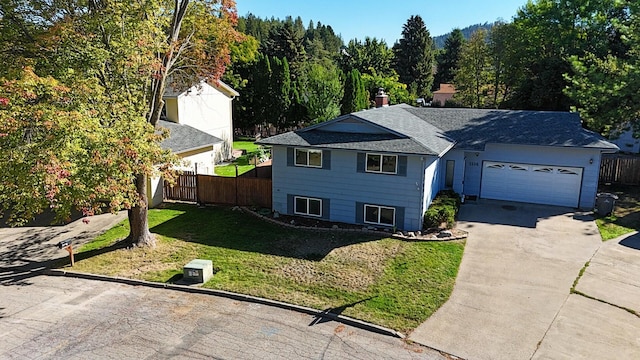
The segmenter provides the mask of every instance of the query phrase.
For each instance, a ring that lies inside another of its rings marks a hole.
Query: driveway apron
[[[453,292],[448,302],[409,336],[411,340],[466,359],[530,359],[535,352],[558,313],[569,296],[570,289],[580,270],[599,247],[601,239],[594,221],[590,218],[567,208],[481,200],[476,203],[467,203],[462,206],[459,217],[458,227],[469,232],[464,255]]]

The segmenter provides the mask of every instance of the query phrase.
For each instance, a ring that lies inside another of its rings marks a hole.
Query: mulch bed
[[[430,229],[425,231],[409,232],[399,232],[393,233],[389,228],[379,228],[369,225],[341,223],[299,216],[284,215],[280,214],[276,215],[272,212],[267,210],[252,210],[244,207],[245,211],[260,217],[274,223],[289,227],[307,229],[326,230],[343,231],[384,233],[391,237],[404,240],[415,241],[443,241],[463,239],[467,237],[468,233],[458,229],[450,229],[446,231],[451,232],[451,236],[443,236],[442,231],[446,229]]]

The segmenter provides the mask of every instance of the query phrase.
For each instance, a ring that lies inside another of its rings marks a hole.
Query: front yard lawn
[[[195,258],[212,259],[216,274],[204,287],[242,293],[311,307],[323,310],[332,308],[335,312],[392,328],[407,333],[425,320],[448,299],[453,287],[463,252],[464,242],[407,242],[376,235],[356,233],[309,231],[286,228],[259,220],[251,215],[224,207],[199,208],[183,204],[168,204],[164,209],[153,209],[148,212],[151,231],[157,235],[158,244],[155,249],[104,249],[128,234],[128,222],[124,221],[82,248],[77,256],[75,271],[148,280],[159,282],[172,282],[180,277],[184,265]]]
[[[612,186],[604,186],[599,189],[600,192],[606,192],[616,194],[619,198],[616,202],[614,212],[609,216],[600,216],[596,218],[596,223],[600,231],[602,237],[604,241],[616,238],[620,236],[631,232],[640,230],[640,187],[633,186],[610,185]]]

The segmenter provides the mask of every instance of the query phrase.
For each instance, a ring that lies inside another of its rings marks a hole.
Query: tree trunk
[[[130,228],[130,232],[127,239],[132,247],[155,247],[155,237],[150,233],[147,214],[148,214],[147,181],[147,176],[143,174],[138,174],[135,179],[137,191],[140,198],[139,202],[128,211],[128,217]]]

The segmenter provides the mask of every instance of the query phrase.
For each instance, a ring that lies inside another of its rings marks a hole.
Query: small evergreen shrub
[[[455,224],[455,218],[461,204],[461,199],[459,194],[451,190],[445,190],[438,193],[424,215],[423,226],[426,229],[433,228],[437,228],[446,222],[446,228],[451,229]]]

